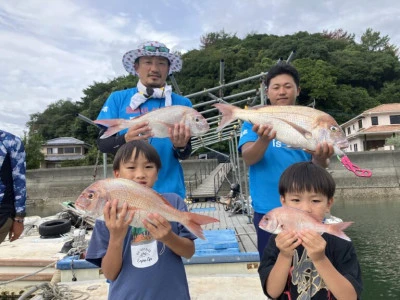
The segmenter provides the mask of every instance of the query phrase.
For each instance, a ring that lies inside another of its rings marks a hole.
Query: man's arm
[[[252,130],[258,135],[258,139],[254,142],[249,142],[245,143],[242,147],[242,156],[247,166],[250,166],[259,162],[263,158],[264,154],[268,147],[270,142],[275,138],[276,134],[273,130],[271,126],[265,125],[257,125],[257,124],[252,127]]]
[[[17,216],[25,217],[26,192],[26,155],[23,143],[18,137],[15,137],[15,147],[11,151],[11,162],[13,182],[14,193],[15,199],[15,211]]]
[[[18,239],[22,233],[24,229],[23,220],[26,214],[25,210],[26,204],[26,155],[23,143],[18,137],[14,137],[14,146],[11,150],[11,162],[12,174],[13,182],[14,198],[15,215],[12,216],[14,221],[9,234],[9,238],[11,242]]]
[[[174,147],[175,154],[176,158],[181,159],[179,160],[184,160],[190,157],[190,155],[192,151],[191,138],[186,145],[185,147],[181,148],[176,148]]]
[[[126,143],[124,135],[114,135],[104,139],[99,138],[107,129],[108,128],[104,128],[100,130],[99,135],[96,141],[97,141],[97,145],[99,150],[103,153],[110,153],[115,154],[119,148],[121,146]]]

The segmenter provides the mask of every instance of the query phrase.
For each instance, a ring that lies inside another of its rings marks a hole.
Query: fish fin
[[[185,219],[186,221],[182,224],[189,230],[198,237],[204,240],[205,240],[205,238],[203,234],[203,230],[200,225],[203,225],[215,222],[219,222],[219,220],[212,217],[189,212],[185,212]]]
[[[161,199],[164,203],[165,204],[168,206],[173,207],[171,208],[175,208],[169,201],[164,198],[165,197],[160,194],[158,194],[161,198]]]
[[[222,130],[225,127],[235,120],[237,119],[234,115],[234,110],[237,108],[232,105],[219,103],[212,106],[216,107],[219,110],[222,115],[222,119],[219,126],[216,129],[217,132]]]
[[[133,124],[127,123],[127,120],[123,119],[104,119],[102,120],[95,120],[94,123],[108,127],[108,128],[103,134],[100,138],[100,139],[104,139],[109,137],[113,135],[126,128],[128,128]]]
[[[352,224],[354,223],[352,222],[342,222],[338,223],[332,224],[327,225],[328,227],[327,233],[331,234],[348,241],[352,241],[351,240],[343,231],[344,230]]]

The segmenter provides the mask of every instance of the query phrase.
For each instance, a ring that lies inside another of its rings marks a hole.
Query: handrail
[[[193,189],[196,189],[199,185],[203,183],[203,181],[216,167],[218,163],[217,164],[217,159],[210,159],[207,164],[201,164],[199,169],[187,179],[188,183],[189,193],[187,193],[191,198],[193,190]],[[194,188],[192,185],[194,181]],[[193,179],[194,176],[194,180]]]
[[[231,163],[224,163],[223,165],[214,176],[214,195],[216,200],[217,198],[217,194],[224,180],[225,174],[229,172],[229,170],[227,170],[231,167]]]

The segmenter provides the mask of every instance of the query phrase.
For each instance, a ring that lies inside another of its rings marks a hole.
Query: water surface
[[[362,300],[391,299],[400,299],[400,200],[387,202],[382,200],[372,201],[368,199],[364,202],[348,202],[338,201],[333,205],[332,213],[346,221],[355,221],[346,231],[349,236],[354,242],[359,261],[361,266],[364,289],[362,296]]]

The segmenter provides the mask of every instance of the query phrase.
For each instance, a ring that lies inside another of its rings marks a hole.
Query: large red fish
[[[95,219],[103,216],[103,209],[106,203],[115,199],[119,199],[117,214],[121,212],[122,204],[126,201],[129,211],[134,212],[134,217],[131,225],[135,227],[143,227],[142,220],[146,219],[149,213],[157,213],[161,215],[169,221],[174,221],[182,224],[195,235],[205,240],[201,226],[202,225],[214,222],[219,222],[219,220],[208,216],[187,212],[180,211],[176,209],[165,199],[159,194],[152,189],[146,186],[127,179],[118,178],[116,179],[105,179],[96,181],[84,190],[74,204],[78,210],[83,210],[89,218]]]
[[[171,128],[178,123],[183,123],[190,128],[190,132],[191,136],[199,136],[205,133],[209,130],[209,125],[204,117],[196,110],[190,107],[178,105],[174,105],[154,110],[145,114],[130,120],[122,119],[106,119],[93,121],[94,123],[106,126],[108,129],[100,138],[106,138],[124,129],[126,129],[134,125],[145,121],[149,122],[149,128],[150,126],[155,137],[161,138],[165,137],[169,137],[169,128]]]
[[[213,104],[222,114],[222,120],[216,131],[222,130],[227,125],[236,119],[240,119],[255,124],[272,125],[276,133],[276,139],[292,147],[304,149],[312,151],[315,150],[318,143],[326,141],[334,146],[335,154],[340,155],[344,154],[341,149],[347,148],[349,145],[345,134],[341,128],[334,119],[328,114],[312,108],[303,106],[262,106],[251,109],[244,109],[228,104]]]
[[[277,234],[284,230],[295,231],[297,232],[306,229],[310,229],[320,233],[325,232],[336,236],[345,240],[350,241],[350,238],[342,231],[354,222],[343,222],[331,224],[324,224],[318,221],[308,213],[298,209],[286,206],[282,206],[274,209],[264,215],[259,224],[260,228],[270,233]]]

